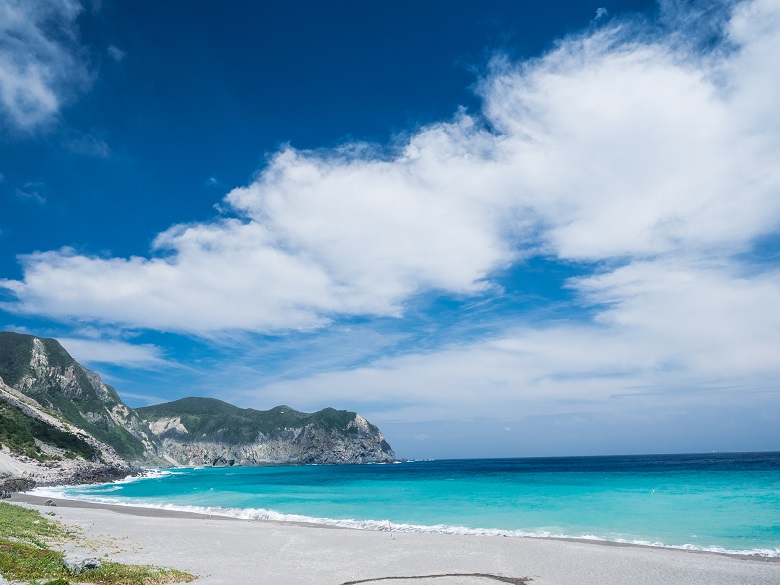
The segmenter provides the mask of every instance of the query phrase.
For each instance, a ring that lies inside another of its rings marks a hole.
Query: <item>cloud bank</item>
[[[91,257],[67,248],[22,256],[24,279],[0,282],[13,296],[5,309],[55,318],[176,332],[207,337],[229,331],[271,332],[313,329],[344,316],[398,317],[412,298],[424,293],[463,297],[493,294],[496,274],[535,255],[588,267],[588,275],[567,282],[593,317],[587,322],[518,327],[497,339],[379,362],[362,370],[330,374],[296,382],[302,395],[365,401],[394,400],[411,408],[396,415],[413,417],[416,406],[440,402],[441,387],[447,387],[454,405],[521,399],[526,407],[538,397],[549,408],[562,408],[577,395],[600,400],[657,392],[689,396],[739,385],[761,396],[778,374],[780,275],[776,262],[754,260],[780,223],[780,70],[774,62],[780,51],[780,1],[756,0],[724,5],[717,43],[689,39],[688,15],[678,12],[663,33],[629,22],[609,23],[561,41],[555,49],[537,59],[516,63],[497,58],[479,85],[484,108],[478,113],[458,112],[451,120],[425,127],[388,148],[352,143],[335,150],[310,152],[289,147],[276,154],[251,184],[232,190],[221,205],[227,213],[209,222],[177,225],[158,235],[148,257]]]
[[[572,412],[627,415],[661,410],[694,412],[704,407],[716,406],[722,409],[775,405],[766,412],[776,412],[780,397],[775,381],[780,371],[776,357],[780,342],[780,316],[772,309],[780,300],[780,274],[772,273],[748,279],[729,273],[727,269],[702,269],[683,264],[672,266],[644,262],[584,282],[592,301],[608,305],[595,323],[558,322],[543,328],[519,326],[493,338],[410,355],[381,359],[367,366],[270,384],[246,395],[273,404],[295,396],[303,408],[325,403],[358,404],[371,420],[408,422],[460,418],[560,415]]]
[[[151,257],[91,257],[66,249],[23,256],[24,280],[2,282],[18,299],[11,309],[63,319],[74,318],[139,327],[200,334],[229,329],[265,331],[313,328],[339,315],[402,315],[405,301],[423,291],[454,295],[480,295],[491,288],[491,275],[535,253],[570,261],[603,262],[663,261],[672,256],[727,259],[777,228],[780,211],[778,159],[780,152],[780,112],[776,107],[780,79],[772,62],[780,47],[780,8],[775,0],[738,3],[725,27],[725,40],[706,54],[678,42],[674,34],[650,36],[627,24],[601,28],[585,36],[569,38],[540,59],[515,64],[497,59],[479,88],[485,107],[479,116],[460,111],[453,120],[423,128],[394,151],[354,143],[328,152],[306,152],[288,148],[274,156],[252,184],[232,190],[223,202],[230,215],[210,222],[175,226],[157,236]]]
[[[0,0],[0,118],[6,127],[19,131],[30,132],[55,118],[63,104],[90,84],[91,77],[78,40],[77,19],[83,8],[78,0],[46,0],[33,2],[25,0]]]

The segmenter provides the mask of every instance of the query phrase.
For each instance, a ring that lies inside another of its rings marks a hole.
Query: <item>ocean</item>
[[[186,510],[245,518],[299,521],[394,532],[435,532],[479,535],[582,538],[780,558],[780,453],[709,454],[418,461],[379,465],[182,468],[152,471],[147,478],[134,478],[111,484],[37,489],[37,493],[98,502]]]

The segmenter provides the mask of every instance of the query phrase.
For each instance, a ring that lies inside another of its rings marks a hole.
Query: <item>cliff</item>
[[[154,456],[157,449],[154,437],[137,414],[123,403],[114,389],[103,382],[100,376],[78,364],[56,340],[9,332],[0,332],[0,379],[19,394],[31,398],[45,411],[51,412],[58,418],[84,431],[99,441],[112,447],[120,457],[127,461],[144,461]]]
[[[283,405],[267,411],[239,408],[219,400],[206,398],[189,398],[134,410],[123,403],[114,389],[103,382],[99,375],[78,364],[56,340],[9,332],[0,333],[0,478],[21,475],[42,483],[63,483],[115,478],[133,472],[135,464],[150,466],[171,465],[193,465],[202,466],[317,463],[324,464],[386,462],[395,460],[395,455],[378,428],[356,413],[329,408],[313,413],[303,413]]]
[[[166,457],[185,465],[253,465],[269,463],[321,463],[325,464],[346,463],[386,462],[395,460],[394,453],[378,429],[356,413],[328,408],[312,414],[299,412],[287,406],[279,406],[268,411],[239,408],[222,401],[206,398],[187,398],[166,404],[141,408],[136,411],[147,421],[150,429],[161,442]]]
[[[0,486],[13,491],[28,489],[35,485],[86,483],[117,480],[139,471],[118,455],[112,447],[43,408],[38,402],[8,386],[0,380],[0,482]]]

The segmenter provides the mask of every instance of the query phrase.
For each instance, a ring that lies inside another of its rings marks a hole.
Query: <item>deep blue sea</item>
[[[241,468],[182,468],[153,472],[149,477],[102,485],[48,489],[43,493],[84,500],[179,509],[243,517],[312,522],[378,530],[584,538],[780,557],[780,453],[714,454],[421,461],[382,465],[245,467]]]

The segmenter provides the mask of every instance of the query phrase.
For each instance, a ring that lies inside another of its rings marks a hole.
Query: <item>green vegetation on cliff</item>
[[[33,346],[33,337],[28,335],[19,334],[12,332],[0,332],[0,378],[8,385],[12,387],[20,381],[24,374],[29,372],[30,358]]]
[[[63,419],[86,431],[97,439],[113,447],[120,456],[130,461],[144,460],[145,452],[143,442],[122,425],[117,425],[109,413],[117,406],[124,406],[115,390],[111,387],[102,383],[97,375],[84,368],[73,359],[57,340],[10,332],[0,332],[0,376],[6,385],[13,387],[36,400],[45,408],[60,415]],[[31,363],[38,339],[46,362],[46,366],[39,366],[37,372]],[[131,418],[133,413],[128,409]]]
[[[46,457],[36,444],[35,439],[65,451],[67,456],[78,455],[89,461],[96,453],[95,449],[84,440],[70,433],[65,432],[47,423],[29,416],[24,413],[18,408],[0,401],[0,443],[9,447],[11,451],[43,461]]]
[[[265,411],[248,408],[243,409],[217,399],[190,397],[167,403],[135,409],[147,421],[179,417],[189,434],[188,440],[195,440],[205,437],[215,437],[233,443],[246,443],[254,441],[259,433],[268,434],[281,429],[300,429],[310,424],[325,429],[348,433],[357,433],[357,427],[347,427],[357,417],[355,412],[329,408],[313,413],[302,413],[284,405]],[[369,423],[369,430],[378,433],[378,429]]]

